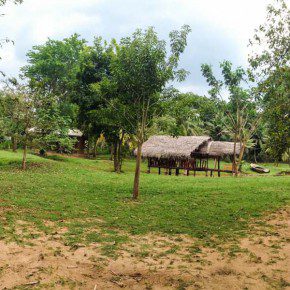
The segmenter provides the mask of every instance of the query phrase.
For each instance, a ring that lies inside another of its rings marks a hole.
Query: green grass
[[[210,241],[213,237],[220,241],[229,240],[246,233],[252,218],[258,219],[267,212],[273,211],[290,204],[290,178],[286,176],[277,177],[270,175],[253,175],[236,178],[225,175],[220,178],[206,178],[203,174],[196,177],[190,176],[172,176],[142,173],[141,180],[141,194],[139,202],[132,202],[131,195],[133,179],[134,161],[127,160],[124,164],[124,173],[118,175],[112,172],[112,162],[103,158],[95,160],[59,157],[53,157],[45,159],[32,155],[28,155],[28,170],[24,172],[20,170],[21,155],[0,150],[0,234],[1,238],[21,239],[15,233],[15,225],[18,220],[33,222],[41,231],[50,232],[54,229],[47,225],[46,221],[52,221],[61,227],[67,227],[69,231],[65,234],[66,242],[72,245],[79,243],[101,242],[105,243],[104,251],[108,251],[127,241],[131,234],[147,234],[153,232],[172,235],[177,234],[187,234],[205,241]],[[289,169],[289,165],[281,165],[277,170],[273,165],[267,164],[273,173]],[[146,164],[143,164],[142,172],[146,172]]]

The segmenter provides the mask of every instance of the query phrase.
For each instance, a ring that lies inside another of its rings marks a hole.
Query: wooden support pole
[[[161,168],[159,166],[158,171],[159,176],[161,173]]]
[[[172,171],[170,167],[169,170],[169,175],[172,175]]]
[[[179,168],[176,168],[176,176],[180,175],[179,174]]]
[[[222,176],[221,175],[220,170],[220,157],[218,157],[218,177]]]
[[[151,166],[151,161],[149,157],[148,159],[148,168],[147,173],[150,173],[150,168],[151,170],[150,164]]]

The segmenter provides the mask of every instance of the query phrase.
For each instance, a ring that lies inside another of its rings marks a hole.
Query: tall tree
[[[290,12],[289,8],[284,0],[278,0],[267,7],[267,12],[266,23],[259,26],[253,38],[250,42],[253,51],[249,58],[250,63],[253,71],[253,79],[257,82],[258,86],[255,90],[256,96],[261,102],[262,107],[264,111],[264,121],[267,125],[267,140],[266,142],[267,152],[278,162],[290,147],[290,118],[289,114],[290,110],[290,43],[289,39],[290,31]]]
[[[209,92],[213,99],[222,98],[222,89],[226,89],[229,93],[229,99],[225,107],[225,111],[224,112],[228,118],[224,121],[223,128],[225,133],[229,133],[234,142],[234,148],[233,169],[237,175],[246,147],[251,144],[250,140],[255,132],[260,118],[257,116],[256,105],[251,96],[250,90],[244,88],[244,82],[247,82],[248,78],[248,74],[241,66],[233,70],[232,63],[228,61],[220,62],[220,67],[222,72],[223,80],[217,80],[214,76],[210,65],[206,64],[202,65],[201,69],[203,74],[211,88]],[[240,146],[240,151],[239,158],[236,159],[237,146]]]
[[[84,60],[81,65],[80,73],[78,75],[78,93],[73,100],[79,105],[79,116],[78,120],[80,125],[95,145],[100,134],[104,135],[109,145],[113,147],[114,163],[114,169],[117,173],[121,171],[121,152],[122,136],[124,136],[119,125],[120,118],[117,118],[118,111],[112,112],[108,102],[112,102],[115,98],[115,89],[114,85],[110,83],[111,75],[111,69],[110,67],[112,59],[115,55],[114,48],[115,44],[113,42],[108,44],[99,37],[94,39],[94,44],[86,49],[84,55]]]
[[[190,31],[190,27],[186,25],[179,31],[172,31],[170,34],[170,41],[171,53],[169,58],[166,47],[166,42],[159,39],[153,28],[149,28],[144,31],[140,30],[136,30],[131,37],[121,39],[120,44],[116,52],[116,57],[112,62],[111,69],[112,77],[111,82],[115,83],[118,94],[118,103],[122,110],[126,120],[126,125],[130,124],[131,133],[133,134],[137,144],[137,149],[136,166],[133,190],[133,198],[137,199],[139,195],[139,186],[142,144],[146,139],[146,133],[151,124],[161,97],[161,93],[164,89],[167,83],[175,79],[181,81],[186,75],[186,71],[178,69],[179,58],[185,49],[187,42],[187,36]]]
[[[70,119],[75,121],[77,116],[77,107],[73,105],[72,100],[78,93],[78,75],[80,72],[80,66],[83,60],[84,52],[87,48],[85,40],[80,38],[77,34],[72,35],[72,36],[61,41],[50,39],[43,45],[34,46],[27,54],[28,60],[28,64],[22,68],[22,72],[29,81],[29,86],[34,90],[41,91],[48,94],[53,94],[59,96],[61,101],[60,105],[63,115],[69,116]]]

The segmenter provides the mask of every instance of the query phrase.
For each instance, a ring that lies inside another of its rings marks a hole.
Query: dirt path
[[[143,237],[133,237],[131,242],[125,245],[116,259],[102,255],[99,244],[94,244],[88,247],[71,248],[62,244],[62,233],[55,233],[50,236],[43,236],[32,241],[34,245],[21,246],[11,243],[0,242],[0,289],[134,289],[232,289],[290,289],[290,209],[279,212],[267,218],[267,226],[253,227],[252,234],[236,243],[224,245],[220,250],[201,247],[196,240],[186,237],[164,237],[155,235]]]

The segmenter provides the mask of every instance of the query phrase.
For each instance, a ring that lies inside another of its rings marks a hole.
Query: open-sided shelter
[[[152,136],[142,145],[142,156],[148,159],[148,172],[152,168],[158,168],[160,174],[162,168],[166,169],[171,176],[173,170],[175,170],[178,176],[180,169],[185,170],[188,176],[190,171],[193,171],[195,176],[197,171],[205,171],[207,176],[210,171],[211,176],[216,171],[220,177],[220,172],[233,172],[232,168],[220,168],[220,162],[221,158],[228,156],[232,157],[239,154],[240,150],[239,144],[234,145],[234,142],[213,141],[210,136],[182,136],[178,137],[164,136]],[[210,166],[209,159],[214,159],[214,165]]]

